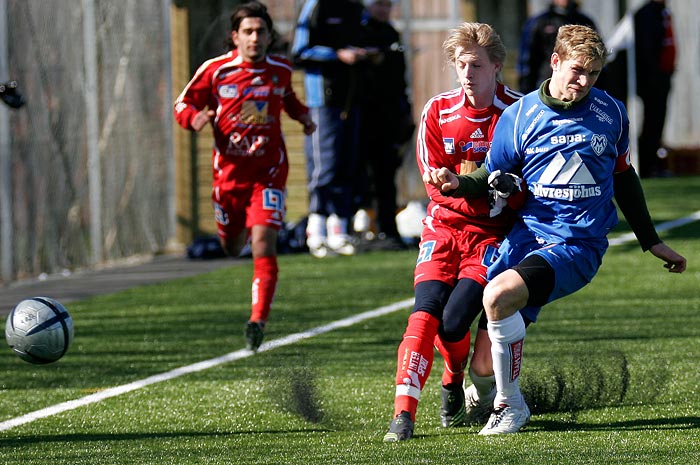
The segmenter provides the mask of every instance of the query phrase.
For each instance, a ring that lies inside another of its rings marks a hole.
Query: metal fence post
[[[99,125],[97,67],[97,41],[95,7],[94,0],[83,0],[83,35],[85,55],[85,100],[86,110],[85,114],[87,135],[88,181],[90,213],[90,232],[92,259],[93,264],[100,263],[103,259],[102,214],[102,186],[101,165],[99,145]]]
[[[0,110],[0,274],[4,282],[9,282],[14,278],[13,259],[13,229],[12,196],[11,155],[11,138],[9,116],[9,109],[3,106]],[[8,41],[7,16],[7,0],[0,0],[0,79],[4,80],[9,78]]]

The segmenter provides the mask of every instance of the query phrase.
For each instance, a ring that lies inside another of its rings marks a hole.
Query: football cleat
[[[414,423],[411,419],[409,412],[403,411],[391,421],[388,432],[384,435],[383,441],[387,443],[403,441],[410,439],[413,435]]]
[[[245,328],[246,348],[256,353],[262,342],[264,334],[263,332],[264,328],[264,322],[257,322],[247,321]]]
[[[523,409],[517,409],[501,403],[491,415],[486,425],[479,433],[479,435],[491,435],[515,433],[521,430],[530,420],[530,412],[528,407],[523,400]]]
[[[440,418],[442,427],[446,428],[462,426],[465,424],[466,413],[465,406],[465,393],[461,383],[441,387],[441,399]]]
[[[480,399],[475,386],[473,384],[465,389],[465,407],[466,413],[465,420],[465,424],[471,425],[480,424],[485,424],[493,411],[493,403],[496,393],[495,385],[486,398]]]

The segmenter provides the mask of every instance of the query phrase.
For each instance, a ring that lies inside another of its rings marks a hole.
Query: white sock
[[[326,216],[315,213],[311,213],[308,218],[306,231],[307,239],[307,245],[310,247],[320,247],[326,240],[326,220],[327,222]]]
[[[491,348],[497,391],[493,406],[497,407],[501,404],[505,404],[515,408],[522,408],[523,401],[518,382],[520,374],[522,358],[522,350],[526,329],[523,319],[519,313],[515,314],[502,320],[488,322],[488,331],[492,344]]]
[[[479,398],[484,398],[488,396],[493,388],[495,383],[495,375],[485,376],[480,376],[475,374],[470,367],[469,372],[469,377],[476,389]]]
[[[329,237],[340,236],[348,236],[348,220],[344,218],[341,218],[335,214],[332,214],[327,218],[326,225]]]

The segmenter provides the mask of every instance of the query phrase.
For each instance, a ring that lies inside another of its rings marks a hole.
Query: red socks
[[[398,360],[396,378],[396,394],[394,406],[394,416],[399,415],[403,411],[409,412],[414,422],[419,398],[431,369],[434,357],[434,349],[433,344],[437,334],[439,324],[439,320],[425,312],[420,311],[411,314],[408,320],[408,324],[398,351]]]
[[[266,256],[253,259],[254,267],[252,285],[252,308],[250,321],[257,322],[261,321],[266,322],[270,311],[278,279],[278,268],[276,256]]]
[[[444,360],[444,366],[442,378],[442,385],[445,386],[456,383],[462,384],[465,375],[464,371],[466,367],[470,350],[470,332],[467,332],[465,336],[462,340],[455,342],[448,342],[443,340],[438,336],[435,337],[435,345]]]

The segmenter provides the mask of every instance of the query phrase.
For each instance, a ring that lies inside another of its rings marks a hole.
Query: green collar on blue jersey
[[[551,78],[544,81],[540,87],[539,92],[539,97],[543,103],[553,109],[558,110],[569,110],[574,108],[587,99],[587,95],[584,99],[574,102],[565,102],[555,98],[550,95],[548,87],[550,82]]]

